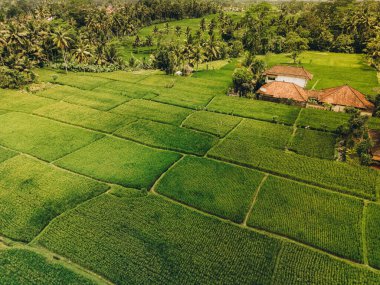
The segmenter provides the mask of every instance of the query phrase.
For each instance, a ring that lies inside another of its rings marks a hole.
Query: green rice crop
[[[96,284],[96,283],[82,276],[77,273],[66,268],[60,264],[53,262],[42,256],[32,251],[24,249],[8,249],[0,251],[0,284],[14,285],[21,284],[57,285],[68,284],[81,284],[85,285]]]
[[[281,178],[269,177],[261,188],[247,225],[257,227],[289,237],[322,249],[328,252],[354,260],[363,261],[361,245],[361,221],[362,217],[363,201],[356,198],[352,198],[318,188]]]
[[[169,203],[162,198],[154,195],[143,196],[134,194],[136,190],[126,190],[122,198],[109,194],[105,194],[66,213],[53,221],[36,241],[40,245],[60,254],[81,265],[100,274],[116,284],[270,284],[280,243],[276,240],[197,213],[179,205]]]
[[[236,222],[241,223],[248,211],[255,191],[265,175],[256,171],[216,161],[203,158],[185,157],[163,177],[159,184],[157,192],[202,210]]]
[[[7,90],[5,91],[0,89],[0,109],[14,111],[27,112],[31,112],[34,110],[46,105],[55,103],[55,101],[50,99],[33,96],[29,94],[22,93],[19,91],[13,91]]]
[[[335,153],[336,136],[331,133],[312,130],[302,129],[304,128],[298,128],[295,135],[292,140],[289,148],[299,154],[314,157],[326,159],[334,159]]]
[[[232,115],[236,115],[249,118],[267,121],[272,122],[278,122],[287,124],[292,125],[295,121],[301,109],[297,107],[280,104],[259,100],[246,99],[242,98],[235,97],[221,96],[216,96],[207,107],[207,110],[228,114]]]
[[[308,127],[318,130],[335,132],[338,127],[347,123],[350,116],[349,114],[330,111],[319,110],[307,108],[302,110],[299,119],[297,123],[299,126]]]
[[[35,156],[44,160],[51,161],[55,160],[92,142],[102,137],[104,135],[52,121],[48,119],[38,117],[21,113],[9,113],[4,115],[0,116],[0,144],[9,148]]]
[[[96,110],[94,109],[76,105],[63,102],[58,102],[58,103],[46,106],[36,110],[33,114],[36,114],[56,120],[92,129],[111,133],[124,125],[137,119],[129,118],[113,113]]]
[[[366,240],[368,255],[368,260],[370,265],[380,269],[380,233],[379,235],[380,227],[380,205],[372,203],[368,204],[366,219]]]
[[[119,114],[132,116],[144,119],[177,125],[180,125],[183,120],[189,115],[191,114],[192,110],[187,109],[166,104],[163,104],[151,101],[139,99],[136,99],[121,105],[111,111]]]
[[[108,186],[83,177],[59,170],[52,166],[24,156],[17,156],[0,164],[0,232],[5,235],[11,238],[24,241],[30,241],[55,217],[67,210],[86,200],[107,190]]]
[[[214,96],[214,95],[207,94],[197,93],[191,90],[185,91],[180,91],[176,89],[172,88],[165,88],[160,90],[160,95],[152,99],[152,100],[165,103],[187,108],[198,109],[205,107],[208,103]]]
[[[192,113],[183,123],[183,126],[189,128],[195,129],[201,131],[210,133],[218,136],[223,137],[233,129],[242,119],[238,117],[221,114],[217,113],[202,111]]]
[[[256,146],[274,147],[275,148],[284,149],[293,131],[292,127],[279,124],[275,124],[261,121],[251,120],[244,119],[240,125],[229,134],[227,138],[241,141],[245,143],[252,144]]]
[[[377,171],[367,167],[350,165],[345,163],[315,158],[308,157],[261,146],[260,147],[235,140],[226,139],[226,140],[212,149],[207,155],[260,169],[273,173],[310,183],[319,186],[347,193],[365,198],[376,199],[376,180],[378,175]]]
[[[78,88],[80,89],[91,90],[102,85],[107,83],[111,81],[111,80],[104,78],[99,77],[95,77],[90,74],[77,73],[73,72],[69,72],[68,74],[60,73],[56,73],[56,79],[52,79],[54,78],[52,76],[48,81],[52,83],[57,83],[62,85],[66,85]]]
[[[129,124],[115,132],[116,135],[136,141],[146,144],[172,150],[176,150],[199,155],[203,155],[217,142],[217,138],[209,134],[202,133],[184,128],[178,127],[172,125],[143,120],[140,120]]]
[[[154,149],[131,142],[120,139],[107,137],[85,147],[57,161],[57,165],[73,171],[79,173],[109,182],[135,188],[147,188],[151,186],[168,167],[181,157],[180,155],[172,152]]]
[[[380,283],[380,274],[374,272],[364,266],[354,266],[340,260],[334,258],[326,254],[320,253],[292,243],[284,243],[279,260],[275,276],[274,276],[272,285],[302,285],[306,284],[311,285],[334,285],[338,284],[367,285],[375,285]]]
[[[92,90],[94,92],[102,93],[103,92],[108,93],[125,96],[138,99],[139,98],[144,98],[148,96],[155,96],[159,95],[157,88],[148,86],[140,85],[137,84],[120,81],[113,81],[111,82],[106,84]]]
[[[17,154],[14,152],[1,147],[0,148],[0,163],[10,158],[11,158]]]

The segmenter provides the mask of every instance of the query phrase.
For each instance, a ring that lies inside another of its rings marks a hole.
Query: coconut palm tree
[[[67,51],[70,47],[73,41],[72,35],[71,35],[69,31],[65,31],[62,29],[58,29],[52,33],[52,40],[54,44],[57,48],[61,50],[65,66],[66,74],[67,72],[67,58],[66,53]]]

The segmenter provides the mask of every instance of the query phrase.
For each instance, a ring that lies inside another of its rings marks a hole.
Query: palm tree
[[[196,69],[198,72],[199,64],[203,62],[205,58],[204,56],[204,52],[201,46],[199,45],[197,45],[192,51],[191,58],[196,65]]]
[[[73,39],[69,31],[65,31],[61,29],[58,29],[52,33],[52,40],[54,44],[57,48],[61,50],[63,58],[65,65],[65,69],[67,74],[67,61],[66,52],[70,47],[70,46],[73,41]]]
[[[89,49],[88,45],[86,45],[81,42],[80,41],[78,45],[72,52],[72,58],[81,64],[82,63],[87,63],[92,56],[93,56],[90,50]]]

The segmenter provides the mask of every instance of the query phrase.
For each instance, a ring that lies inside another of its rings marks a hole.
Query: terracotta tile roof
[[[350,106],[362,109],[373,109],[374,105],[366,99],[365,95],[347,85],[326,89],[320,94],[318,98],[320,102],[329,103],[329,104],[346,106]]]
[[[257,93],[276,98],[289,99],[290,99],[301,102],[307,102],[308,98],[308,95],[306,90],[293,83],[281,82],[274,81],[266,84],[261,87],[257,92]]]
[[[302,78],[304,78],[310,80],[314,77],[313,76],[312,74],[302,67],[288,66],[277,65],[272,67],[265,71],[264,75],[274,75],[279,76],[277,75],[292,76]]]

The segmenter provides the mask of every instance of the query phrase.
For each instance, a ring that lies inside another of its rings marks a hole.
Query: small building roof
[[[275,98],[284,99],[291,99],[295,101],[303,102],[307,102],[308,98],[308,95],[306,90],[293,83],[283,82],[279,82],[276,81],[265,84],[257,91],[257,93]]]
[[[361,109],[373,109],[374,105],[366,99],[365,95],[353,88],[347,85],[336,87],[323,90],[318,96],[318,100],[321,102],[336,105],[349,106]]]
[[[304,78],[308,80],[311,80],[314,76],[303,67],[287,66],[280,65],[276,65],[268,69],[264,72],[264,75],[273,75],[277,76],[281,75],[293,77]]]

